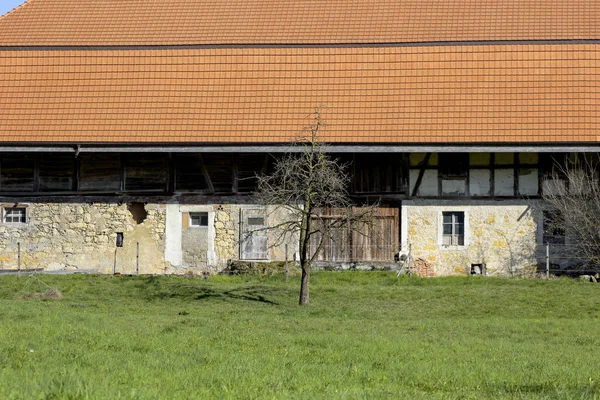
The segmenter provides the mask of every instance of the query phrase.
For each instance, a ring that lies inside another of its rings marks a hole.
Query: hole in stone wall
[[[138,202],[133,202],[128,204],[128,209],[131,214],[131,216],[133,220],[136,224],[140,224],[146,219],[148,214],[145,208],[145,207],[144,203]]]
[[[471,264],[470,273],[472,275],[487,275],[487,271],[486,264],[484,263],[473,263],[475,264]]]

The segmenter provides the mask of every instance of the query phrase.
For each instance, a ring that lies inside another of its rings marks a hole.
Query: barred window
[[[12,208],[4,208],[3,213],[3,219],[4,223],[26,223],[27,219],[26,208],[24,207],[14,207]]]

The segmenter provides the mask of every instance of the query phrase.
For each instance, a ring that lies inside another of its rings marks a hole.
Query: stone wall
[[[183,205],[168,203],[176,208],[171,215],[178,224],[175,229],[167,230],[167,214],[165,202],[157,201],[149,204],[137,203],[136,212],[132,212],[131,203],[107,202],[76,202],[50,202],[32,201],[21,204],[27,208],[28,223],[0,223],[0,269],[17,269],[18,262],[17,242],[21,245],[21,269],[43,268],[49,270],[80,270],[111,273],[115,265],[115,248],[116,252],[116,272],[131,274],[136,272],[136,249],[139,242],[139,272],[155,274],[172,273],[217,273],[227,266],[227,261],[239,259],[240,250],[240,217],[245,209],[259,209],[255,204],[218,204],[219,199],[211,199],[212,204],[187,203]],[[536,244],[539,240],[538,217],[528,201],[514,200],[497,201],[451,200],[415,200],[403,202],[401,227],[403,246],[412,245],[413,257],[436,275],[464,274],[466,267],[473,263],[486,263],[489,273],[506,273],[536,267]],[[442,246],[441,241],[441,216],[443,211],[461,211],[465,213],[465,246]],[[288,259],[292,261],[298,242],[292,236],[278,242],[279,232],[269,232],[268,261],[281,261],[285,260],[285,244],[288,243]],[[193,232],[181,224],[187,212],[208,211],[210,226]],[[265,214],[271,227],[286,218],[285,212],[266,210]],[[117,232],[124,233],[124,247],[116,249],[115,241]],[[166,248],[168,243],[179,253],[178,257],[168,258]],[[12,207],[15,203],[4,202],[4,207]]]
[[[237,259],[238,255],[239,219],[239,206],[233,205],[220,205],[215,207],[215,249],[220,260]]]
[[[49,270],[89,270],[104,273],[112,272],[115,265],[115,249],[116,253],[116,271],[123,273],[135,273],[137,245],[139,242],[139,259],[140,273],[164,273],[169,267],[164,261],[165,219],[164,207],[151,203],[144,206],[147,214],[143,222],[138,223],[134,220],[127,203],[52,203],[30,202],[18,205],[27,207],[27,223],[3,223],[0,227],[0,269],[16,269],[18,265],[18,242],[21,249],[21,269],[42,268]],[[122,232],[124,236],[124,244],[122,248],[116,249],[115,242],[117,232]],[[3,205],[11,208],[14,203]]]
[[[487,202],[467,201],[426,201],[403,202],[403,247],[411,245],[413,258],[422,260],[437,275],[464,274],[466,268],[475,263],[486,263],[489,274],[507,274],[535,268],[537,264],[536,252],[539,233],[538,221],[539,217],[538,212],[528,202],[520,201]],[[441,239],[442,215],[444,211],[465,213],[465,246],[444,246]]]

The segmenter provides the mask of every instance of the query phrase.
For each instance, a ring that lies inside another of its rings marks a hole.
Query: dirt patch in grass
[[[50,289],[43,292],[27,293],[17,297],[20,299],[25,299],[46,300],[61,300],[63,296],[59,290],[54,289]]]

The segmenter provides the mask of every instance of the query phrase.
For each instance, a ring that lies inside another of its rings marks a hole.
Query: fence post
[[[286,283],[288,280],[288,244],[285,244],[285,277]]]
[[[549,243],[546,243],[546,277],[549,278],[550,272],[550,258]]]
[[[20,274],[21,268],[21,249],[20,242],[17,242],[18,254],[18,271]]]
[[[139,242],[137,242],[136,245],[136,275],[139,275]]]
[[[413,264],[412,249],[412,243],[409,243],[408,246],[408,260],[407,272],[408,276],[412,276],[415,271],[413,270],[414,266]]]
[[[116,273],[117,259],[117,253],[118,247],[115,247],[114,257],[113,270],[113,275],[117,274]]]

